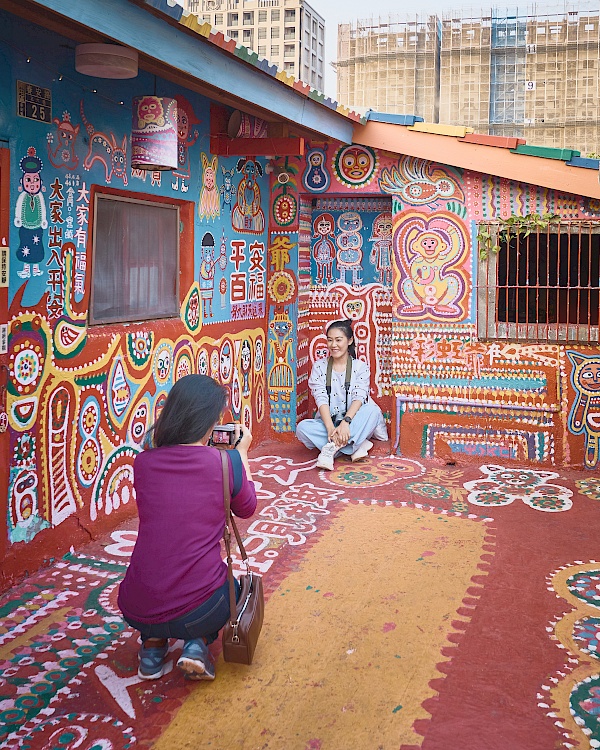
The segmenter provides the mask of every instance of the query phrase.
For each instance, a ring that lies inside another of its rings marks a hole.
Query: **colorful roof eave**
[[[292,86],[239,57],[234,52],[215,43],[201,33],[192,33],[189,28],[178,20],[182,14],[182,8],[169,0],[78,0],[72,3],[61,0],[30,0],[34,5],[62,16],[115,42],[129,47],[214,89],[225,92],[242,103],[247,102],[258,108],[320,135],[347,143],[351,143],[353,127],[359,116],[352,117],[321,102],[309,87]],[[40,14],[40,25],[44,25],[43,14]]]
[[[432,130],[446,129],[447,133],[424,132],[428,124],[417,124],[413,127],[385,122],[369,121],[364,125],[355,125],[353,139],[354,143],[379,149],[396,154],[416,157],[439,163],[514,180],[587,197],[600,198],[599,169],[584,168],[553,156],[545,158],[541,156],[519,153],[514,149],[472,142],[469,138],[499,142],[503,140],[492,137],[470,136],[472,129],[433,125],[429,126]],[[574,151],[573,162],[593,162],[594,160],[579,159]],[[551,152],[562,153],[559,149],[539,149],[539,153]],[[517,149],[536,149],[518,144]],[[569,150],[562,150],[567,156]]]

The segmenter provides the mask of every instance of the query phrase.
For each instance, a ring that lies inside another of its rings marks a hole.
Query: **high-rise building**
[[[197,15],[201,21],[205,21],[237,42],[250,48],[263,58],[316,89],[322,92],[324,81],[325,38],[325,20],[303,0],[184,0],[185,9]]]
[[[582,0],[572,9],[565,5],[556,13],[493,9],[480,15],[456,12],[401,19],[395,17],[340,25],[338,30],[337,99],[345,105],[394,113],[420,115],[427,121],[474,127],[478,132],[526,138],[529,144],[579,149],[583,155],[600,151],[600,86],[598,78],[600,63],[600,7],[584,9],[589,0]]]

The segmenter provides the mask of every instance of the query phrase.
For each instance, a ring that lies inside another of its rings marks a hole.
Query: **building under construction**
[[[394,113],[420,115],[427,121],[469,126],[490,134],[523,137],[531,144],[575,148],[584,155],[600,151],[600,122],[598,70],[600,66],[600,6],[584,9],[585,0],[572,8],[565,5],[557,12],[493,9],[477,16],[472,12],[447,12],[442,15],[382,18],[340,25],[338,30],[337,99],[347,105]]]

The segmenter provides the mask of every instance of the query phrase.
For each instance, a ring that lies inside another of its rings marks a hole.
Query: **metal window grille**
[[[491,232],[492,245],[500,247],[497,252],[488,252],[487,257],[479,260],[477,291],[478,336],[482,339],[496,339],[535,342],[564,342],[597,343],[599,338],[600,276],[600,224],[588,221],[562,221],[526,235],[511,233],[507,239],[498,223],[490,222],[479,225]]]

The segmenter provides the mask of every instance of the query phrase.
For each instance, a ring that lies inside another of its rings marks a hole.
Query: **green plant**
[[[549,213],[539,214],[534,213],[523,216],[514,215],[495,224],[488,224],[481,227],[476,238],[478,242],[480,260],[486,260],[491,252],[498,253],[502,243],[508,244],[513,237],[521,236],[526,237],[532,233],[546,230],[550,225],[560,222],[561,217],[557,214]]]

